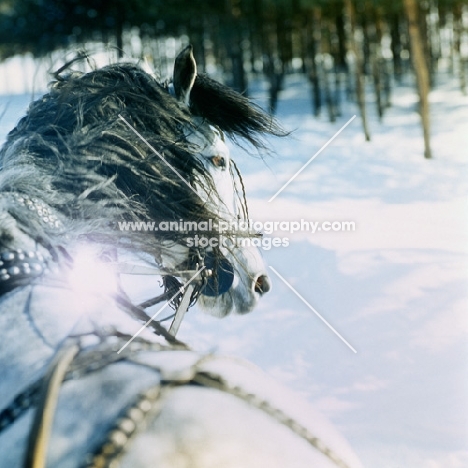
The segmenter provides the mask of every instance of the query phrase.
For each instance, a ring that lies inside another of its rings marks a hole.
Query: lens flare
[[[117,276],[115,271],[110,264],[100,261],[94,250],[90,248],[81,248],[74,256],[74,261],[72,270],[70,271],[68,279],[71,286],[76,292],[89,293],[96,293],[109,294],[116,293],[118,288],[117,283]]]

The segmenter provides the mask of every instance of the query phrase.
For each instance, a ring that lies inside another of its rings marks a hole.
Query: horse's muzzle
[[[271,290],[271,281],[268,276],[269,275],[264,274],[260,274],[254,281],[253,286],[253,291],[261,295],[265,294]]]

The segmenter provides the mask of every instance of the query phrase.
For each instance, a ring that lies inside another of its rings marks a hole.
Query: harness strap
[[[151,387],[139,395],[134,404],[127,408],[123,416],[118,419],[110,432],[108,433],[105,441],[100,448],[92,457],[91,461],[86,464],[86,468],[90,468],[117,467],[116,461],[122,456],[131,440],[137,433],[139,428],[147,421],[149,417],[156,417],[160,412],[162,408],[162,390],[160,385]]]
[[[192,298],[192,294],[194,293],[196,286],[192,283],[186,286],[184,294],[183,294],[181,302],[177,308],[175,316],[171,325],[168,331],[171,335],[175,337],[179,329],[183,319],[190,305]]]
[[[142,308],[134,305],[126,298],[121,295],[117,295],[115,298],[116,302],[128,310],[129,313],[134,317],[148,323],[149,328],[150,326],[156,334],[165,338],[170,344],[174,344],[187,347],[184,343],[178,340],[170,333],[156,320],[147,321],[150,318]]]
[[[308,429],[290,417],[281,410],[276,408],[267,401],[262,399],[256,395],[252,394],[237,386],[231,386],[220,377],[216,375],[200,372],[195,375],[192,381],[202,386],[219,390],[239,398],[272,417],[280,423],[290,428],[293,432],[306,441],[316,449],[331,460],[334,464],[341,468],[350,468],[348,464],[346,463],[333,451],[318,438],[313,435]]]
[[[12,402],[6,407],[0,411],[0,433],[14,423],[18,419],[28,410],[37,403],[37,400],[40,393],[42,379],[39,379],[32,384],[23,391],[15,396]]]
[[[267,414],[281,424],[287,427],[334,463],[339,468],[350,468],[337,454],[307,428],[284,412],[256,394],[251,393],[240,386],[232,385],[227,382],[218,374],[197,369],[208,356],[204,356],[190,368],[189,376],[183,373],[178,377],[163,378],[161,384],[150,387],[139,394],[131,405],[127,407],[107,434],[105,439],[86,464],[86,468],[96,468],[109,467],[119,459],[127,449],[132,440],[150,418],[158,417],[165,397],[174,388],[183,385],[198,385],[232,395],[244,401],[255,408]],[[127,349],[124,356],[115,354],[120,343],[105,343],[93,349],[80,351],[80,346],[74,341],[68,343],[59,350],[42,381],[42,390],[29,436],[27,452],[23,468],[45,468],[49,441],[52,430],[54,416],[61,386],[64,380],[77,378],[76,374],[83,375],[97,370],[119,360],[132,360],[133,353],[147,349],[162,350],[161,345],[140,343],[133,343],[132,349]],[[156,368],[163,373],[163,368]]]
[[[71,363],[79,351],[79,347],[76,342],[72,342],[59,350],[44,378],[42,392],[38,404],[29,436],[24,468],[45,468],[47,449],[52,428],[54,416],[61,384]]]
[[[41,276],[45,271],[47,267],[47,262],[39,251],[26,251],[19,249],[13,250],[3,250],[0,254],[0,295],[10,291],[19,286],[28,284],[33,280]]]
[[[132,440],[141,428],[145,427],[149,417],[157,417],[161,410],[164,398],[170,394],[171,390],[183,385],[199,385],[203,387],[215,389],[234,396],[265,413],[281,424],[287,427],[321,453],[332,461],[334,465],[340,468],[351,468],[336,453],[305,427],[282,411],[274,406],[268,401],[248,392],[241,387],[228,385],[219,375],[203,372],[197,372],[194,367],[190,380],[165,380],[161,384],[150,388],[138,396],[134,403],[130,405],[116,422],[107,435],[105,440],[98,450],[94,453],[86,468],[99,468],[115,466],[119,467],[118,461],[128,448]]]

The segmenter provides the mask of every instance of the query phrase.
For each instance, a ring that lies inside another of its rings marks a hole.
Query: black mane
[[[241,137],[256,146],[261,146],[261,136],[266,133],[281,134],[281,130],[268,116],[242,96],[205,76],[198,76],[192,91],[191,108],[187,109],[180,105],[163,84],[134,64],[114,64],[86,73],[73,71],[70,64],[57,72],[48,93],[31,104],[26,115],[10,133],[0,153],[0,192],[16,192],[36,196],[63,215],[67,221],[64,231],[70,237],[90,236],[100,241],[113,244],[130,235],[111,227],[111,221],[179,221],[202,221],[215,218],[208,208],[118,116],[124,117],[190,184],[197,180],[212,193],[216,193],[211,177],[194,155],[199,151],[184,137],[184,131],[197,130],[195,115],[218,127],[234,139]],[[132,243],[150,253],[156,253],[160,246],[151,235],[130,233]],[[61,234],[47,228],[40,234],[51,245],[60,244]],[[16,215],[26,232],[34,238],[38,236],[20,210]],[[157,237],[176,241],[184,234],[159,232]]]
[[[190,106],[193,113],[205,118],[212,124],[219,127],[233,139],[239,137],[246,140],[257,148],[264,146],[259,136],[263,134],[270,134],[283,137],[286,133],[280,128],[274,118],[266,113],[244,96],[212,79],[206,75],[200,74],[196,78],[190,97]]]

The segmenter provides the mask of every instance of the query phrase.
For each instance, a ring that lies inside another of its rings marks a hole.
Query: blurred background
[[[1,0],[0,5],[0,54],[3,92],[29,91],[40,86],[40,66],[52,70],[57,61],[83,47],[92,52],[98,51],[112,58],[136,58],[147,62],[164,77],[168,74],[176,52],[188,42],[193,44],[199,70],[215,75],[238,91],[249,94],[251,81],[261,77],[268,82],[268,107],[274,113],[285,86],[285,77],[293,73],[303,73],[310,85],[309,99],[311,112],[316,116],[324,112],[332,123],[341,115],[344,100],[356,102],[366,140],[371,138],[366,111],[366,99],[371,100],[380,120],[392,102],[392,96],[406,75],[416,72],[416,82],[422,105],[423,124],[430,132],[427,114],[427,94],[432,87],[437,86],[437,73],[443,71],[456,75],[462,93],[466,93],[466,76],[468,63],[467,0],[133,0]],[[18,59],[22,60],[21,67],[29,71],[19,81],[10,61],[17,65]],[[431,157],[430,142],[426,141],[425,156]],[[370,87],[370,95],[366,94],[366,84]]]

